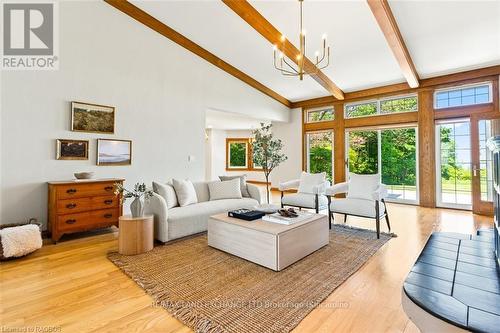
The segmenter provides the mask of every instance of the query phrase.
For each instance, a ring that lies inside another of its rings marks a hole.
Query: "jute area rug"
[[[383,245],[390,239],[391,235],[381,234],[378,240],[374,232],[334,225],[330,233],[330,243],[326,246],[280,272],[273,271],[208,246],[206,235],[202,235],[170,244],[156,247],[150,252],[134,256],[122,256],[115,252],[109,253],[108,258],[128,275],[154,299],[153,304],[164,308],[186,325],[198,332],[236,332],[240,333],[288,332],[298,325],[305,316],[317,306],[345,307],[345,304],[319,304],[351,275],[355,272]]]

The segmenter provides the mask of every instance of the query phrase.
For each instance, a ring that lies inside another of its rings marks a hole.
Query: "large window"
[[[478,104],[491,103],[492,101],[492,88],[491,83],[482,83],[480,84],[463,86],[456,88],[437,90],[434,94],[434,105],[436,109],[465,106]]]
[[[305,120],[306,123],[320,122],[325,121],[330,121],[334,120],[334,109],[331,107],[327,107],[329,108],[313,109],[307,110],[305,114],[306,119]]]
[[[307,164],[307,171],[311,173],[317,173],[326,172],[327,178],[331,183],[333,176],[333,131],[323,131],[321,132],[312,132],[306,134]]]
[[[352,118],[382,114],[386,114],[406,112],[414,112],[418,111],[418,99],[416,95],[410,95],[406,96],[400,96],[380,99],[376,100],[359,102],[345,105],[345,118]]]
[[[373,130],[356,130],[347,132],[348,158],[348,171],[353,173],[362,174],[381,174],[381,180],[387,187],[389,191],[388,200],[413,203],[417,202],[417,155],[416,127],[409,127],[407,128],[401,128]]]

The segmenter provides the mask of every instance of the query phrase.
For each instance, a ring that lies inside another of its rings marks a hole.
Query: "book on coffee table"
[[[246,209],[236,209],[238,210],[229,211],[227,216],[240,219],[248,221],[251,221],[259,219],[265,215],[265,213],[258,211]]]

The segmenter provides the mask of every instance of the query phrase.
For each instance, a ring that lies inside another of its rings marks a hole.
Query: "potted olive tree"
[[[267,205],[262,205],[258,208],[262,210],[271,210],[275,207],[270,204],[269,177],[274,169],[283,162],[287,160],[287,156],[282,152],[283,146],[282,141],[274,137],[272,131],[272,124],[267,124],[261,123],[261,127],[253,131],[253,143],[252,141],[253,159],[254,165],[262,168],[266,181],[266,199]]]

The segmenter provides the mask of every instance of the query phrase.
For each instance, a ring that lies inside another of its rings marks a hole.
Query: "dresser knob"
[[[113,200],[106,200],[103,202],[107,205],[109,205],[113,203]]]
[[[113,189],[113,186],[108,186],[104,187],[104,190],[109,192],[110,191],[114,190]]]
[[[66,207],[66,208],[71,209],[75,208],[77,205],[78,204],[72,203],[71,204],[67,204]]]
[[[106,215],[105,213],[104,218],[110,218],[114,215],[109,213],[107,214]]]
[[[66,192],[69,194],[73,194],[77,192],[77,190],[75,189],[68,189]]]
[[[68,224],[72,224],[76,223],[76,220],[75,219],[69,219],[64,222]]]

